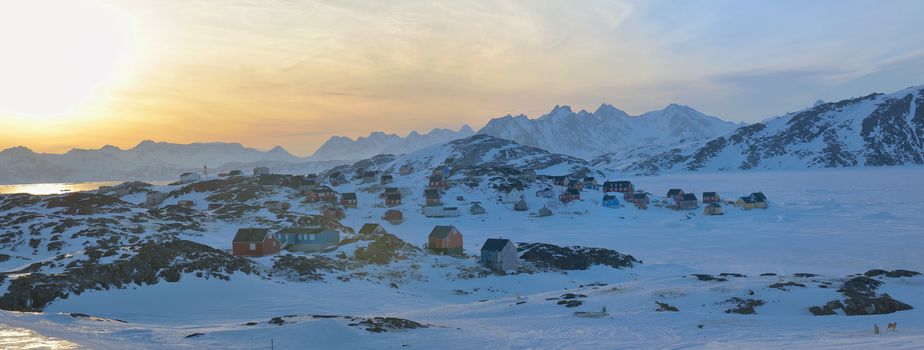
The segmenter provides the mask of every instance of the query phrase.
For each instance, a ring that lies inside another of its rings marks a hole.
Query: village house
[[[620,204],[620,203],[616,195],[605,194],[603,197],[602,201],[602,205],[607,208],[618,208]]]
[[[676,202],[677,209],[689,209],[698,208],[698,200],[694,193],[684,193],[680,200]]]
[[[379,235],[387,233],[384,228],[380,224],[372,223],[365,223],[358,232],[359,235],[364,236]]]
[[[362,182],[365,183],[370,183],[375,182],[376,178],[376,174],[377,175],[375,171],[365,171],[363,174],[362,178]]]
[[[580,200],[580,193],[577,189],[571,188],[570,188],[565,191],[559,196],[560,201],[566,203],[577,200]]]
[[[434,217],[438,218],[443,217],[459,217],[459,211],[457,207],[450,207],[442,205],[425,205],[422,210],[423,214],[427,217]]]
[[[383,192],[379,194],[379,197],[383,199],[387,197],[387,195],[392,194],[399,194],[400,190],[396,187],[386,187],[383,191]]]
[[[645,209],[648,207],[650,200],[647,192],[639,191],[632,194],[632,201],[635,205],[637,207],[641,209]]]
[[[568,181],[567,188],[570,189],[574,189],[578,191],[582,191],[584,188],[584,184],[583,182],[578,180],[573,179]]]
[[[321,201],[326,202],[337,202],[337,196],[335,192],[331,189],[325,186],[316,186],[309,189],[306,192],[307,201],[312,203]]]
[[[526,199],[521,197],[520,200],[515,203],[514,208],[517,211],[527,211],[528,209],[528,203],[524,200]]]
[[[253,175],[256,176],[265,175],[269,175],[270,173],[270,171],[268,167],[256,167],[254,168],[253,169]]]
[[[399,170],[399,174],[403,176],[407,175],[413,172],[413,167],[407,164],[403,164],[405,165],[400,166]]]
[[[567,182],[567,180],[566,176],[554,176],[553,175],[552,180],[554,186],[565,186]]]
[[[595,177],[585,177],[583,181],[583,187],[586,188],[592,189],[596,189],[598,188],[598,184]]]
[[[719,204],[715,203],[709,203],[704,209],[704,214],[707,215],[723,215],[724,213],[722,208]]]
[[[684,193],[682,189],[671,189],[667,192],[666,199],[670,199],[674,201],[675,203],[683,200],[683,197]]]
[[[328,182],[331,186],[335,186],[335,187],[343,184],[346,183],[346,177],[342,172],[336,171],[338,172],[331,173],[328,177]]]
[[[765,209],[768,207],[767,198],[762,192],[755,192],[750,195],[754,202],[754,207],[757,208]]]
[[[402,224],[403,220],[403,214],[400,210],[394,209],[389,209],[383,215],[382,219],[394,225]]]
[[[755,203],[752,197],[750,196],[744,196],[736,200],[735,205],[737,207],[739,207],[746,210],[749,210],[753,208]]]
[[[191,172],[187,172],[182,174],[179,176],[179,183],[181,184],[185,184],[194,182],[198,181],[202,178],[201,177],[198,173]]]
[[[389,174],[385,174],[380,177],[380,184],[383,185],[389,184],[393,182],[394,180],[393,176]]]
[[[341,220],[346,216],[342,208],[337,207],[333,206],[325,206],[322,210],[322,216],[329,219]]]
[[[461,233],[455,226],[435,226],[428,236],[428,241],[427,248],[439,254],[460,255],[463,253],[463,238]]]
[[[604,183],[603,188],[603,192],[610,192],[631,193],[635,191],[634,186],[631,181],[620,180],[622,181],[608,181]]]
[[[536,197],[545,198],[553,198],[554,196],[554,190],[551,188],[545,188],[536,192]]]
[[[474,215],[478,215],[485,214],[486,212],[485,207],[481,206],[479,202],[475,202],[471,205],[470,210],[470,214]]]
[[[440,189],[445,188],[447,185],[447,181],[446,183],[445,177],[438,175],[434,175],[429,177],[428,182],[428,186],[429,188]]]
[[[236,256],[242,256],[259,257],[277,254],[280,250],[282,245],[275,235],[271,234],[269,229],[261,228],[243,228],[238,230],[232,241],[232,254]]]
[[[272,211],[272,210],[277,211],[285,211],[289,209],[290,208],[290,204],[289,203],[284,201],[270,200],[271,201],[265,201],[264,203],[264,207]]]
[[[720,197],[719,196],[716,192],[703,192],[703,196],[702,201],[704,203],[720,203],[721,201]]]
[[[401,205],[402,203],[402,197],[400,193],[391,193],[386,195],[385,201],[385,205],[388,206],[394,206]]]
[[[358,204],[357,196],[355,192],[348,192],[341,195],[340,204],[347,208],[357,208]]]
[[[286,228],[276,232],[279,239],[285,246],[287,250],[306,252],[316,252],[324,250],[331,247],[336,247],[340,241],[340,235],[338,231],[332,229],[318,228]]]
[[[517,247],[508,239],[490,238],[486,240],[481,249],[481,263],[491,269],[498,271],[504,271],[515,270],[517,267]]]
[[[552,215],[552,211],[547,206],[543,206],[538,212],[538,216],[541,217],[545,217],[550,216]]]
[[[167,194],[163,192],[157,191],[150,191],[146,193],[145,202],[145,206],[150,207],[154,207],[158,206],[167,198]]]
[[[425,203],[427,205],[438,205],[442,204],[441,200],[441,196],[439,191],[435,189],[427,189],[424,191]]]

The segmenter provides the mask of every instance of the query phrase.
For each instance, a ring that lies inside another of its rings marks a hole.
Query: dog
[[[873,333],[876,334],[880,334],[880,329],[878,325],[879,324],[874,324],[873,329]]]
[[[892,322],[894,323],[888,323],[887,328],[887,330],[891,332],[895,332],[897,327],[897,322]]]

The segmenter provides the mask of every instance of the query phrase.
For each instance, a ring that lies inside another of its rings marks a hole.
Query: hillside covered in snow
[[[605,155],[594,160],[594,164],[607,169],[646,174],[666,172],[709,170],[716,171],[774,169],[796,169],[822,167],[886,166],[924,164],[924,86],[918,86],[887,94],[874,93],[866,96],[828,103],[818,102],[812,107],[762,122],[742,127],[727,134],[704,141],[692,143],[657,152],[651,152],[629,158],[622,154]]]
[[[383,132],[374,132],[365,137],[360,137],[354,140],[350,138],[341,136],[334,136],[327,140],[309,159],[317,161],[342,160],[359,160],[382,154],[402,154],[412,152],[427,147],[470,136],[476,132],[466,125],[457,131],[446,129],[434,129],[427,133],[421,134],[414,131],[403,137],[396,134],[387,134]]]

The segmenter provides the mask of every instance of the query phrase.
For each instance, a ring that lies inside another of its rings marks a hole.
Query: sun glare
[[[2,48],[0,55],[0,119],[55,120],[69,117],[80,107],[102,96],[108,86],[117,80],[127,67],[134,43],[133,32],[130,17],[96,2],[87,0],[37,1],[0,1],[0,44]]]

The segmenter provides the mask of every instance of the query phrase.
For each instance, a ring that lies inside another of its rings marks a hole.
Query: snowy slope
[[[512,140],[521,144],[588,159],[607,153],[623,151],[642,146],[670,145],[675,143],[714,137],[728,132],[740,125],[703,114],[687,106],[672,104],[661,110],[648,112],[638,116],[631,116],[611,105],[603,104],[593,113],[583,110],[574,113],[569,106],[557,106],[547,114],[535,119],[530,119],[524,115],[508,116],[492,119],[478,133]]]
[[[913,165],[924,164],[924,85],[888,94],[876,94],[830,103],[818,103],[809,108],[738,129],[725,135],[709,140],[677,147],[630,161],[620,155],[607,155],[596,160],[595,164],[609,169],[648,174],[676,171],[703,170],[796,169],[811,167],[835,167]]]
[[[467,124],[457,131],[446,129],[433,129],[429,133],[421,134],[414,131],[404,137],[394,134],[386,134],[382,132],[374,132],[366,137],[360,137],[355,140],[347,137],[334,136],[327,140],[309,159],[317,161],[332,160],[359,160],[382,154],[400,154],[412,152],[433,145],[443,143],[473,135],[475,133]]]

